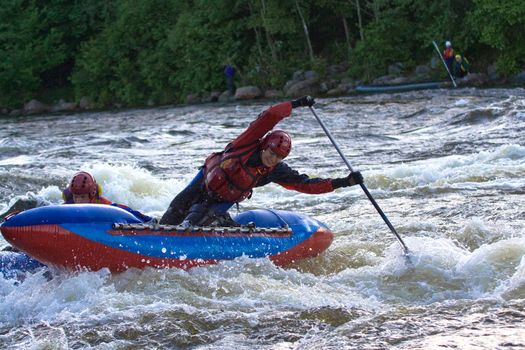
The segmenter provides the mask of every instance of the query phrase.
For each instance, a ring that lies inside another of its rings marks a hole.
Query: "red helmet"
[[[78,195],[83,194],[89,194],[89,198],[92,199],[96,197],[98,192],[98,186],[95,180],[92,175],[86,172],[82,171],[75,174],[72,179],[69,188],[72,194]]]
[[[292,146],[291,138],[289,134],[284,131],[280,130],[275,130],[268,133],[265,137],[262,143],[262,150],[269,148],[275,153],[284,159],[290,153]]]

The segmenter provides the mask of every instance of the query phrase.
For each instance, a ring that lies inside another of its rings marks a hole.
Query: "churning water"
[[[309,195],[288,191],[273,184],[255,190],[254,198],[241,204],[241,210],[269,208],[299,211],[325,222],[336,234],[332,246],[320,256],[284,269],[274,266],[269,260],[244,258],[189,270],[130,270],[114,276],[107,271],[70,273],[58,272],[48,281],[41,272],[27,275],[23,283],[0,279],[0,347],[18,349],[382,349],[525,349],[525,91],[521,89],[465,89],[321,99],[314,107],[354,168],[362,171],[367,187],[411,250],[412,265],[405,264],[400,245],[358,186],[322,195]],[[0,131],[0,213],[20,197],[31,197],[45,203],[61,203],[61,189],[75,172],[81,169],[93,172],[108,198],[160,218],[173,196],[185,186],[210,152],[220,150],[271,103],[266,101],[239,104],[191,106],[2,119]],[[310,176],[339,177],[348,174],[345,165],[309,110],[300,108],[278,126],[292,133],[294,148],[286,163]]]

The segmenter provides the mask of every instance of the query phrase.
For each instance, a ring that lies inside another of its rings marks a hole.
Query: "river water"
[[[240,209],[269,208],[299,211],[325,222],[335,233],[334,243],[322,256],[282,269],[265,259],[244,258],[189,270],[130,270],[113,276],[105,270],[96,272],[56,273],[48,281],[42,271],[27,275],[22,284],[0,279],[0,348],[25,349],[312,349],[525,349],[525,89],[460,89],[321,99],[314,107],[354,168],[362,171],[367,187],[411,251],[412,265],[406,264],[400,245],[358,186],[320,195],[307,195],[285,190],[273,184],[257,189],[252,199],[242,203]],[[222,149],[226,143],[241,132],[271,101],[259,101],[239,104],[187,106],[3,119],[0,131],[0,213],[20,197],[31,197],[45,203],[61,203],[61,190],[73,174],[80,169],[92,172],[101,184],[106,197],[160,218],[173,196],[185,186],[210,152]],[[348,170],[308,108],[294,110],[293,116],[279,125],[293,135],[294,148],[286,163],[310,176],[345,176]]]

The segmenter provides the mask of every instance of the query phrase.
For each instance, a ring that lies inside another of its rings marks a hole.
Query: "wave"
[[[517,144],[506,144],[489,151],[485,151],[464,155],[455,155],[398,164],[394,165],[387,169],[382,169],[364,173],[366,182],[371,188],[380,188],[390,190],[406,189],[425,186],[440,187],[448,187],[463,184],[476,187],[485,184],[519,186],[523,185],[522,179],[525,172],[525,147]]]

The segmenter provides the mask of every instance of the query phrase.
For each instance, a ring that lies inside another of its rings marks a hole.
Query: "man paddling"
[[[350,173],[347,177],[334,179],[311,178],[305,174],[300,174],[282,161],[290,153],[292,145],[290,134],[281,130],[272,130],[280,121],[291,115],[292,109],[306,106],[310,107],[316,102],[309,95],[298,99],[274,105],[260,114],[245,131],[227,145],[223,151],[209,155],[195,177],[184,190],[175,197],[161,219],[160,224],[181,225],[188,227],[197,225],[202,226],[213,224],[226,225],[236,225],[227,212],[231,206],[251,197],[253,188],[262,186],[274,182],[288,189],[310,194],[328,193],[338,188],[360,184],[364,181],[361,173],[357,171]]]

